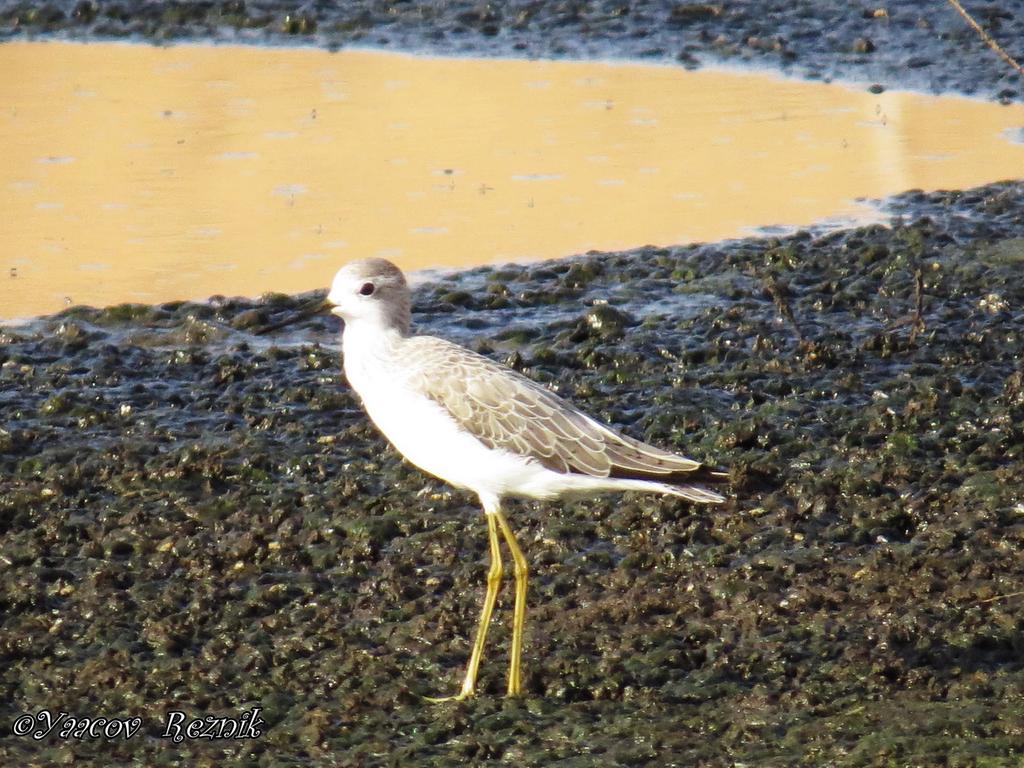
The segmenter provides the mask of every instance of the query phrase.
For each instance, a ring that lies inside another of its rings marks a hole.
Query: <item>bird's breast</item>
[[[536,463],[504,451],[490,449],[460,425],[448,410],[410,384],[410,379],[387,363],[369,358],[346,357],[345,370],[350,384],[360,397],[367,414],[381,432],[404,457],[419,468],[457,487],[500,496],[513,492],[537,472],[548,472]]]

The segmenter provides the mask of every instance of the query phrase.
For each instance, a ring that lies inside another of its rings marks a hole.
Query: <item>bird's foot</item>
[[[435,697],[425,696],[423,697],[425,701],[435,704],[440,704],[440,703],[464,701],[474,697],[475,693],[472,691],[466,691],[464,690],[455,695],[443,697]]]

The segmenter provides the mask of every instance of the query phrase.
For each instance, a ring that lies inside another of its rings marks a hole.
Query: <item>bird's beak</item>
[[[325,298],[314,298],[298,307],[292,315],[280,321],[266,325],[254,331],[255,335],[262,335],[282,329],[319,314],[329,311],[333,311],[334,305]]]

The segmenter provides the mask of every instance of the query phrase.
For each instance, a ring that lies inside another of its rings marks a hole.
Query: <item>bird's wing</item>
[[[445,408],[457,422],[489,448],[506,450],[535,460],[549,469],[564,473],[576,473],[599,477],[642,479],[666,482],[722,482],[726,475],[710,470],[698,462],[654,447],[620,434],[601,424],[545,388],[513,371],[467,349],[437,337],[419,336],[409,339],[403,346],[403,371],[418,371],[408,384]]]

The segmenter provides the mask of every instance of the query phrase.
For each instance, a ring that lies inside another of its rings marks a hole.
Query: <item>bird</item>
[[[383,258],[366,258],[345,264],[334,277],[324,305],[343,321],[342,350],[344,374],[374,425],[411,464],[455,487],[477,494],[487,523],[490,558],[483,608],[459,693],[430,701],[463,700],[474,696],[486,638],[504,572],[500,543],[507,545],[513,564],[515,591],[507,696],[523,695],[522,654],[529,570],[527,561],[502,507],[507,498],[551,500],[610,491],[653,492],[708,504],[723,503],[726,498],[702,485],[727,482],[728,473],[633,439],[597,421],[549,389],[503,365],[444,338],[412,334],[411,291],[400,268]]]

